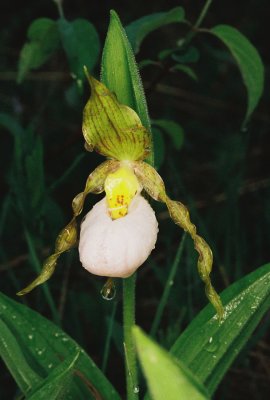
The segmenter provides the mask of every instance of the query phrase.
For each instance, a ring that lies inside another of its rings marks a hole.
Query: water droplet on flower
[[[135,394],[139,393],[140,389],[139,390],[139,386],[136,385],[136,387],[135,385],[133,390]]]
[[[114,282],[115,281],[111,278],[109,278],[106,282],[101,291],[102,298],[106,300],[110,300],[114,299],[114,298],[116,294],[116,290]]]

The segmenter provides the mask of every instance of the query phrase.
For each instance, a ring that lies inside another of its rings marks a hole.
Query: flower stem
[[[138,387],[137,364],[136,359],[135,344],[133,338],[131,329],[135,322],[135,293],[136,273],[130,277],[123,280],[123,321],[124,339],[125,361],[126,378],[127,392],[127,400],[138,400]]]
[[[186,233],[184,233],[180,242],[169,274],[167,279],[163,293],[156,312],[152,326],[150,332],[151,336],[155,336],[162,317],[170,292],[177,270],[179,264],[183,253],[185,239],[186,237]]]

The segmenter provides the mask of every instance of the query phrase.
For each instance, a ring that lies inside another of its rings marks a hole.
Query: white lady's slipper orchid
[[[158,229],[157,222],[153,211],[148,203],[140,194],[142,189],[155,200],[165,203],[174,222],[190,234],[194,242],[194,246],[199,255],[198,262],[198,272],[205,285],[206,294],[221,318],[223,314],[223,308],[219,297],[211,283],[210,276],[213,260],[211,249],[202,237],[197,234],[195,225],[191,223],[188,210],[182,203],[172,200],[168,197],[163,180],[152,166],[144,162],[151,149],[151,135],[142,124],[139,117],[133,109],[119,103],[114,95],[103,84],[86,73],[91,87],[91,96],[84,110],[82,129],[88,150],[95,150],[109,159],[96,168],[88,177],[84,191],[78,194],[72,202],[73,217],[69,224],[60,232],[55,245],[55,251],[45,262],[39,276],[29,285],[17,294],[22,296],[48,279],[54,271],[58,257],[77,243],[77,235],[76,218],[82,212],[86,196],[90,193],[100,193],[105,191],[106,197],[96,204],[86,217],[82,224],[79,246],[80,259],[84,267],[93,274],[111,277],[128,277],[146,260],[155,245]]]
[[[126,215],[117,219],[112,219],[108,209],[106,198],[98,202],[86,216],[81,226],[79,246],[80,261],[85,269],[96,275],[111,277],[118,277],[125,278],[133,274],[146,260],[155,246],[158,230],[158,224],[154,212],[148,202],[141,195],[137,195],[131,202]]]

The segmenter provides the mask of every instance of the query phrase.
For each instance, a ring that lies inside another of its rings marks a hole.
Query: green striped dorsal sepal
[[[83,115],[83,125],[82,129],[88,150],[94,150],[103,155],[118,160],[128,160],[132,161],[145,159],[149,153],[151,145],[151,139],[150,134],[142,124],[136,112],[127,106],[120,104],[114,94],[109,91],[102,83],[90,76],[86,69],[86,73],[91,89],[91,96],[85,107]]]

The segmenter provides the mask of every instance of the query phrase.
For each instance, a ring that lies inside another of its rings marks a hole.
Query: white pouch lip
[[[137,195],[130,204],[128,214],[124,217],[112,220],[108,212],[107,205],[105,197],[95,205],[82,222],[79,245],[80,260],[84,268],[96,275],[110,277],[120,277],[125,278],[133,274],[139,266],[143,264],[148,257],[155,246],[158,230],[158,224],[153,210],[147,201],[141,195]]]

